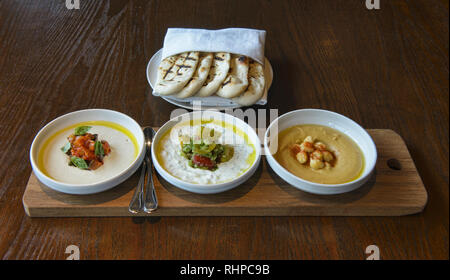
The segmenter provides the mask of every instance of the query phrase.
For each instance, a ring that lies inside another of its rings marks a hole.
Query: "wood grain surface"
[[[231,1],[94,1],[80,0],[80,10],[67,10],[64,1],[2,0],[0,6],[0,159],[3,164],[0,170],[0,258],[5,259],[65,259],[65,248],[72,244],[79,246],[81,259],[365,259],[365,247],[374,243],[379,247],[381,259],[449,259],[449,218],[449,31],[448,0],[381,0],[381,10],[367,10],[363,0],[250,1],[245,0]],[[177,107],[151,95],[145,76],[145,67],[150,58],[162,45],[167,27],[186,27],[207,28],[244,27],[267,30],[266,55],[273,66],[274,78],[266,108],[277,108],[280,114],[299,108],[323,108],[346,115],[367,128],[386,128],[398,132],[406,142],[429,195],[428,204],[423,213],[404,217],[181,217],[141,218],[30,218],[24,212],[21,200],[31,171],[28,154],[33,137],[43,125],[60,115],[76,110],[90,108],[108,108],[126,113],[143,125],[159,126],[169,119],[170,112]]]
[[[175,187],[161,177],[154,174],[155,188],[160,208],[150,214],[141,213],[137,215],[150,217],[159,216],[298,216],[400,216],[419,213],[424,209],[427,201],[427,193],[413,161],[402,138],[392,130],[372,129],[368,133],[372,136],[377,148],[378,158],[374,173],[368,182],[360,188],[348,193],[336,195],[314,195],[295,189],[287,183],[272,170],[263,155],[259,167],[253,176],[243,184],[229,191],[211,195],[194,194]],[[135,190],[140,172],[136,172],[131,178],[114,188],[102,193],[90,195],[69,195],[52,190],[39,182],[36,176],[32,173],[26,187],[23,199],[24,209],[30,217],[45,217],[136,216],[128,211],[128,207]]]

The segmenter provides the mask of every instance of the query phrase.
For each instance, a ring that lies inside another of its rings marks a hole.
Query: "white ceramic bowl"
[[[375,167],[377,159],[377,151],[374,142],[368,133],[354,121],[344,116],[334,112],[316,109],[301,109],[284,114],[272,122],[266,132],[264,140],[264,148],[267,161],[273,170],[283,179],[291,185],[304,191],[316,194],[338,194],[348,192],[358,188],[368,181]],[[347,183],[339,184],[321,184],[308,181],[295,176],[278,163],[276,159],[271,155],[274,154],[276,145],[272,146],[272,152],[269,146],[272,137],[277,137],[278,133],[290,127],[302,124],[310,124],[321,125],[333,128],[345,134],[355,141],[362,151],[365,160],[364,169],[361,176],[355,180]]]
[[[145,155],[144,136],[142,129],[138,123],[128,116],[122,113],[115,111],[103,109],[89,109],[87,110],[76,111],[59,117],[49,123],[40,130],[34,139],[30,151],[30,160],[34,173],[43,184],[53,189],[64,193],[75,194],[89,194],[101,192],[109,189],[121,183],[130,177],[140,166]],[[135,136],[138,146],[138,155],[128,168],[120,173],[108,179],[92,184],[74,184],[64,183],[53,179],[44,174],[39,168],[38,163],[38,153],[47,138],[59,131],[67,127],[81,122],[90,121],[97,121],[100,120],[116,123],[126,128]]]
[[[176,187],[190,192],[202,194],[210,194],[223,192],[231,189],[245,182],[252,176],[259,166],[261,154],[261,143],[255,131],[245,122],[231,115],[213,111],[197,111],[185,114],[184,114],[172,119],[162,126],[157,132],[153,140],[151,152],[152,152],[152,159],[156,170],[165,180]],[[216,120],[223,120],[234,125],[246,133],[253,144],[255,148],[256,152],[255,160],[249,169],[238,177],[230,181],[216,184],[195,184],[184,181],[167,172],[158,161],[155,150],[162,136],[169,130],[181,121],[185,121],[187,118],[192,119],[208,119],[213,118]]]

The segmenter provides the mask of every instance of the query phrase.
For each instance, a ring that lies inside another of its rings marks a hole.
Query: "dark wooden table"
[[[381,10],[367,10],[364,0],[344,1],[168,1],[94,1],[80,0],[80,10],[67,10],[64,1],[16,1],[2,0],[0,4],[0,157],[0,257],[4,259],[64,259],[66,246],[73,244],[79,246],[81,259],[365,259],[365,247],[372,244],[379,246],[382,259],[448,259],[449,253],[449,19],[448,1],[405,1],[381,0]],[[143,125],[159,126],[168,120],[170,113],[176,107],[152,95],[145,74],[146,63],[161,46],[167,27],[191,27],[215,29],[229,27],[247,27],[267,30],[266,55],[273,65],[274,79],[267,108],[277,108],[280,114],[299,108],[323,108],[347,115],[367,128],[389,128],[395,130],[405,139],[429,194],[429,203],[423,213],[404,217],[167,217],[160,219],[136,218],[29,218],[24,212],[21,199],[31,171],[28,155],[31,142],[40,128],[56,117],[75,110],[90,108],[108,108],[127,113]]]

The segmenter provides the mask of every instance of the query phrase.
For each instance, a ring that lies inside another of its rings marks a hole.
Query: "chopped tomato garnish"
[[[95,154],[95,144],[97,140],[95,135],[88,133],[78,136],[71,134],[68,139],[71,145],[70,155],[81,158],[88,162],[90,169],[94,170],[103,165],[102,158]],[[103,140],[101,143],[104,151],[104,155],[108,155],[111,151],[111,149],[108,142]]]
[[[192,163],[198,166],[203,167],[210,168],[214,168],[215,166],[215,164],[210,158],[196,154],[195,154],[192,159]]]
[[[95,141],[91,140],[88,140],[87,142],[89,150],[92,151],[96,152],[95,151]]]
[[[106,141],[102,140],[101,142],[103,147],[104,153],[104,155],[108,155],[111,151],[111,149],[109,143]]]
[[[74,146],[71,151],[71,155],[74,156],[79,157],[85,160],[92,160],[96,158],[94,151],[88,150],[90,149],[84,146]]]
[[[90,161],[89,165],[89,169],[94,170],[98,168],[104,164],[102,162],[95,159],[91,161]]]

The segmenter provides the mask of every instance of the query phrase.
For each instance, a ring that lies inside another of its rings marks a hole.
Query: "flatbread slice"
[[[265,86],[264,70],[263,65],[253,60],[250,62],[248,76],[249,84],[248,88],[239,96],[232,99],[235,102],[239,104],[244,106],[248,106],[252,105],[258,101],[263,95]]]
[[[157,83],[154,90],[157,93],[161,95],[168,95],[172,94],[177,93],[182,90],[192,77],[195,71],[196,67],[198,63],[199,56],[199,52],[187,52],[179,55],[172,66],[166,70],[158,71],[161,72],[160,80]],[[162,66],[166,68],[166,64]],[[164,73],[161,71],[165,71]]]
[[[175,56],[171,56],[166,58],[161,61],[158,69],[157,76],[157,80],[156,84],[158,84],[166,75],[169,70],[170,72],[170,70],[174,64],[178,56],[176,54]]]
[[[174,97],[181,98],[186,98],[191,96],[197,93],[207,79],[209,73],[213,58],[213,53],[206,53],[200,57],[197,68],[193,76],[186,86],[177,94],[174,95]]]
[[[247,88],[248,84],[248,77],[249,59],[245,56],[233,55],[231,59],[230,68],[229,72],[227,76],[222,84],[216,93],[219,96],[225,98],[232,98],[237,96],[241,94]]]
[[[231,55],[229,53],[219,52],[214,54],[214,59],[209,72],[206,80],[201,88],[196,95],[200,97],[205,97],[213,95],[217,91],[229,72]]]

